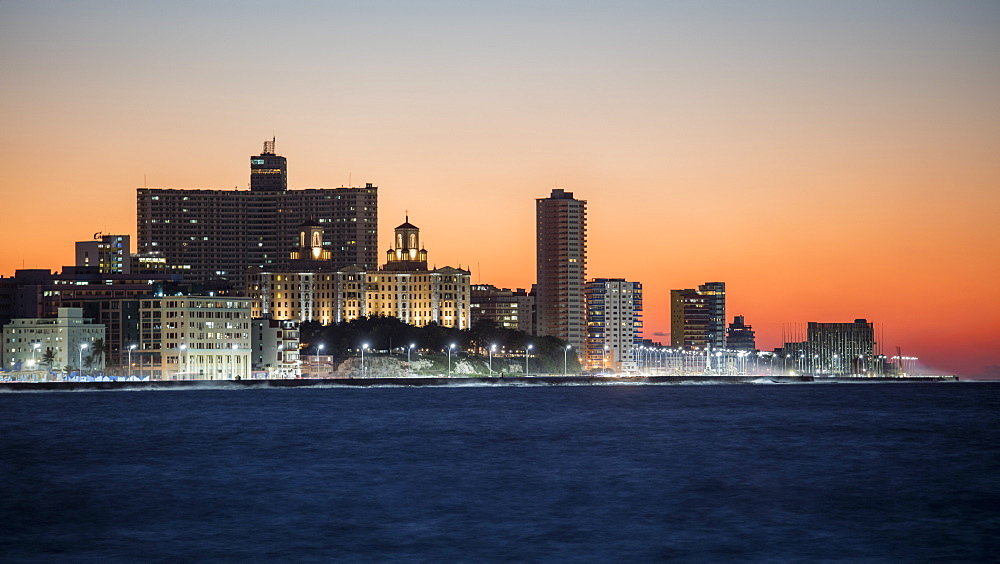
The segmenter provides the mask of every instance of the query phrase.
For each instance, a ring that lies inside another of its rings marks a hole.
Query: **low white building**
[[[299,348],[300,342],[298,324],[294,321],[263,318],[252,320],[252,367],[254,371],[267,372],[267,377],[280,378],[291,378],[298,377],[301,373],[299,354]]]
[[[58,308],[58,318],[38,318],[14,319],[3,327],[3,364],[6,369],[31,370],[40,368],[51,350],[51,361],[46,368],[60,370],[69,367],[73,370],[84,368],[91,370],[101,370],[104,366],[103,354],[94,355],[95,341],[105,340],[105,326],[83,316],[83,310],[79,308]],[[87,363],[88,359],[93,355],[93,363]]]
[[[250,299],[244,298],[195,296],[159,296],[140,299],[140,340],[134,352],[137,375],[155,380],[174,380],[189,379],[220,380],[245,379],[250,377],[251,363],[251,332]]]

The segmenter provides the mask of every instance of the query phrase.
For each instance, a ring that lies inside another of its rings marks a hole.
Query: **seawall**
[[[669,376],[579,376],[433,377],[356,378],[317,379],[229,380],[178,380],[135,382],[85,382],[63,381],[41,382],[0,382],[0,391],[59,391],[169,389],[224,389],[322,387],[433,387],[456,386],[523,386],[590,385],[737,384],[791,384],[814,383],[819,384],[920,383],[958,382],[957,376],[835,378],[804,376],[725,376],[703,375]]]

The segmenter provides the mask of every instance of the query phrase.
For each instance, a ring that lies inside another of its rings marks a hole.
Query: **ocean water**
[[[996,561],[1000,541],[1000,384],[951,384],[596,386],[561,387],[342,388],[13,393],[0,394],[0,559],[7,561],[272,561],[751,561],[818,560],[879,561]]]

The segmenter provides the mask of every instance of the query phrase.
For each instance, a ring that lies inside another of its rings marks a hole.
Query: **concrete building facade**
[[[203,296],[152,296],[140,299],[140,340],[132,354],[138,361],[134,374],[156,380],[173,380],[202,379],[209,380],[249,378],[251,374],[251,333],[250,300],[246,298]]]
[[[84,318],[82,308],[59,308],[57,318],[27,318],[13,319],[3,327],[3,366],[8,369],[39,369],[47,352],[51,350],[52,360],[47,369],[61,370],[68,366],[73,370],[101,370],[104,365],[103,354],[94,355],[96,342],[105,340],[105,327],[88,318]],[[87,364],[87,359],[93,355],[94,362]]]
[[[597,278],[586,284],[587,310],[587,324],[586,365],[589,369],[617,373],[632,371],[638,369],[638,356],[641,343],[642,317],[642,285],[638,282],[630,282],[624,279]]]
[[[534,325],[532,321],[534,297],[524,289],[518,289],[514,290],[486,284],[476,284],[471,286],[470,309],[470,321],[472,326],[481,320],[487,320],[495,322],[500,327],[521,331],[530,334],[534,334]]]
[[[703,350],[706,346],[717,350],[725,348],[726,298],[725,282],[709,282],[692,289],[671,290],[671,345],[675,348],[691,350],[696,348]]]
[[[298,377],[301,373],[299,352],[300,344],[298,323],[288,320],[282,321],[266,318],[252,320],[253,327],[251,336],[252,354],[252,370],[266,373],[268,378],[291,378]]]

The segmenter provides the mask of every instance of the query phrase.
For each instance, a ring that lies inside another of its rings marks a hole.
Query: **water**
[[[740,560],[971,561],[995,559],[1000,528],[1000,384],[870,384],[866,385],[668,386],[264,389],[0,394],[0,557],[5,560],[375,560],[387,561],[497,560],[563,561]]]

